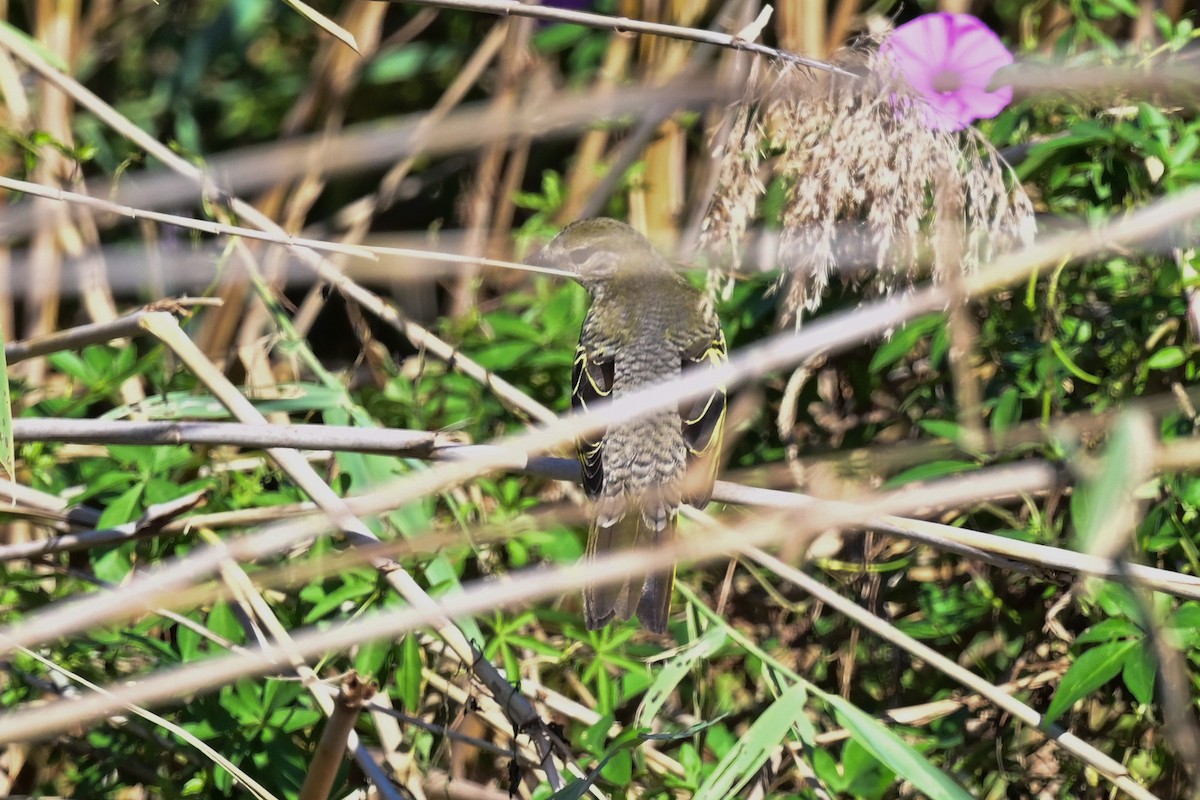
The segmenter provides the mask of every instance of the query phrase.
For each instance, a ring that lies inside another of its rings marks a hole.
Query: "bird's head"
[[[627,224],[609,218],[598,218],[578,221],[567,226],[538,254],[537,263],[571,272],[581,284],[593,294],[615,280],[627,277],[632,278],[652,272],[669,271],[669,267],[650,242],[635,229]]]

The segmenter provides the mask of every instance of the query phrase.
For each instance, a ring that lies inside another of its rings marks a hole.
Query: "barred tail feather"
[[[587,586],[584,592],[584,614],[588,630],[596,630],[615,620],[627,620],[636,612],[644,628],[656,633],[666,632],[674,580],[674,567],[667,571],[644,576],[632,576],[620,583],[603,586]],[[674,541],[676,529],[676,515],[671,514],[664,529],[657,531],[647,524],[643,514],[632,511],[605,525],[598,519],[593,522],[589,535],[588,557],[592,558],[607,552],[623,552],[635,547]]]

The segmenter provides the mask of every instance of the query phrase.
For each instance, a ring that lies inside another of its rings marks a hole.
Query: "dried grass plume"
[[[1032,240],[1033,214],[1029,199],[998,152],[973,128],[957,133],[936,130],[927,125],[919,96],[884,67],[875,38],[842,53],[836,62],[858,77],[818,74],[786,64],[766,65],[751,77],[745,99],[731,109],[717,189],[702,228],[700,246],[706,253],[728,253],[732,271],[740,268],[739,255],[770,183],[778,181],[785,193],[778,217],[764,223],[781,228],[776,260],[784,272],[784,321],[799,325],[803,314],[819,307],[833,273],[868,263],[872,268],[854,274],[873,294],[900,291],[930,271],[935,280],[951,279],[957,270],[969,273],[1000,250]],[[715,291],[726,278],[716,274],[711,285]]]

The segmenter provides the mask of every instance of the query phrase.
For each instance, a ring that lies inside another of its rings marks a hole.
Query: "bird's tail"
[[[589,630],[595,630],[616,619],[627,620],[636,612],[644,628],[656,633],[666,632],[675,574],[673,565],[669,570],[642,576],[630,576],[621,583],[586,587],[584,594],[585,621]],[[677,512],[669,513],[662,524],[655,526],[641,513],[632,509],[611,522],[602,523],[599,514],[589,531],[588,558],[609,552],[619,552],[642,546],[661,545],[675,541],[677,525]]]

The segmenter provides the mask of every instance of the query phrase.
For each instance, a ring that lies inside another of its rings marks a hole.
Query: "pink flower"
[[[926,117],[931,127],[942,130],[961,130],[977,119],[994,117],[1013,100],[1011,87],[1001,87],[991,92],[988,88],[997,70],[1013,63],[1013,57],[996,35],[979,20],[969,14],[954,14],[941,12],[922,16],[895,29],[881,47],[880,52],[927,103]]]

